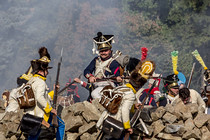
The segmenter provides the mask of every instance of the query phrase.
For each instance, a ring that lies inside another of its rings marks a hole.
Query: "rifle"
[[[141,109],[137,109],[134,114],[132,118],[131,119],[130,123],[132,128],[133,128],[140,116],[141,112],[141,111],[144,107],[144,105],[148,97],[149,97],[150,93],[155,86],[157,81],[157,78],[153,83],[147,94],[145,98],[143,99],[142,104],[140,108]],[[128,140],[130,134],[128,133],[126,133],[124,140]]]
[[[62,47],[61,52],[60,61],[58,62],[57,75],[56,76],[55,87],[53,101],[53,108],[56,109],[57,97],[58,92],[58,88],[57,85],[59,85],[59,76],[62,59],[63,49]],[[52,119],[52,124],[54,127],[58,127],[57,117],[54,113]]]
[[[189,88],[192,80],[192,76],[194,72],[195,64],[194,62],[192,68],[191,72],[188,83],[187,88]]]
[[[59,91],[58,92],[58,96],[60,94],[73,84],[76,82],[74,81],[72,81],[72,82]],[[82,74],[80,74],[78,78],[80,79]]]
[[[118,77],[107,77],[109,78],[96,79],[96,82],[106,81],[110,80],[116,82],[117,82],[116,78]],[[129,77],[120,77],[123,79],[129,79]]]

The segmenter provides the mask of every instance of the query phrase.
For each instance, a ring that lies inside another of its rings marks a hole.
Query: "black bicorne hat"
[[[112,48],[112,45],[110,45],[114,42],[113,37],[114,39],[114,35],[103,35],[102,32],[98,32],[97,35],[97,37],[93,38],[94,44],[96,44],[98,46],[97,49],[99,51],[110,49]]]
[[[139,61],[139,62],[135,68],[131,73],[130,76],[130,80],[129,80],[132,86],[138,88],[142,87],[147,81],[147,80],[151,75],[152,77],[152,75],[155,70],[155,63],[153,61],[145,60],[143,61]]]
[[[32,73],[34,74],[38,72],[40,70],[45,70],[50,69],[53,67],[49,67],[49,65],[50,59],[49,61],[48,57],[45,56],[37,60],[33,60],[31,61],[31,65],[33,70]]]

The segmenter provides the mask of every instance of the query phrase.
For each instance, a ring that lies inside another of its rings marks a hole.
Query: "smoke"
[[[64,48],[63,61],[61,65],[60,80],[61,89],[65,85],[69,78],[73,79],[81,74],[85,68],[95,56],[92,55],[93,37],[95,37],[97,32],[101,31],[102,33],[115,35],[115,40],[116,44],[113,44],[113,51],[120,50],[125,54],[131,55],[133,57],[140,58],[140,47],[145,46],[149,48],[148,58],[155,59],[157,63],[157,72],[163,74],[171,74],[172,68],[170,56],[170,52],[176,49],[182,53],[193,51],[192,47],[198,49],[202,56],[209,50],[209,42],[204,40],[209,40],[208,28],[206,28],[208,24],[209,6],[207,8],[206,14],[203,12],[198,13],[195,12],[189,15],[189,11],[182,14],[189,18],[184,18],[176,15],[189,5],[180,4],[179,1],[172,2],[168,0],[158,1],[131,1],[127,4],[131,7],[124,6],[127,1],[106,0],[102,1],[94,0],[44,0],[40,1],[34,0],[2,0],[0,3],[0,68],[0,94],[6,89],[12,89],[17,87],[16,81],[17,77],[23,74],[28,69],[31,60],[39,58],[38,49],[42,46],[46,46],[51,56],[52,60],[50,64],[53,68],[48,76],[47,83],[51,90],[55,81],[57,66],[60,55],[61,48]],[[88,95],[88,91],[79,85],[79,93],[83,101]],[[203,58],[207,66],[209,65],[209,58],[206,54]],[[189,62],[193,61],[191,54],[189,53]],[[185,54],[179,56],[180,60],[184,57],[187,59]],[[168,28],[162,35],[161,31]],[[123,10],[127,8],[129,9],[125,13]],[[189,73],[191,69],[188,64],[188,68]],[[86,80],[83,76],[81,80]],[[180,9],[177,10],[177,5]],[[207,16],[204,19],[203,15]],[[182,20],[182,22],[175,22],[178,21]]]
[[[52,89],[55,79],[58,61],[60,56],[60,51],[62,47],[64,48],[63,59],[63,63],[61,64],[60,83],[61,87],[63,87],[70,77],[73,78],[79,75],[91,60],[95,56],[91,55],[92,43],[92,39],[99,30],[103,32],[114,34],[114,28],[117,26],[113,15],[110,18],[110,14],[116,14],[105,10],[109,8],[114,9],[119,2],[115,2],[114,0],[109,0],[100,2],[96,0],[91,0],[87,2],[83,0],[44,0],[40,1],[32,0],[21,0],[17,1],[13,0],[9,0],[5,1],[0,1],[0,45],[0,79],[1,77],[0,86],[0,94],[6,89],[12,89],[17,87],[16,81],[17,77],[25,73],[29,66],[32,59],[39,59],[38,50],[42,45],[47,47],[52,59],[51,65],[53,68],[48,76],[47,82],[51,90]],[[79,86],[79,89],[82,94],[82,100],[86,100],[88,91]],[[98,13],[101,13],[102,17],[97,17]],[[96,19],[91,15],[95,14]],[[88,59],[84,57],[88,54]],[[106,19],[109,21],[105,23]]]

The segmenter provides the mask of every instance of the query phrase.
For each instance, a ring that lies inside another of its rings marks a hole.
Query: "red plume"
[[[147,56],[148,49],[145,47],[141,47],[141,53],[142,53],[141,57],[141,61],[145,60]]]

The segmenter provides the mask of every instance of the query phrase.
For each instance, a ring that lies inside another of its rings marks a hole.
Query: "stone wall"
[[[197,104],[192,104],[184,105],[182,101],[178,100],[177,102],[173,104],[174,105],[169,104],[165,107],[161,107],[157,108],[154,112],[151,112],[151,116],[152,120],[150,123],[146,122],[147,127],[149,131],[148,135],[144,134],[149,140],[149,138],[153,140],[160,139],[173,139],[180,140],[184,139],[189,140],[189,139],[194,140],[199,140],[197,139],[205,140],[209,140],[210,138],[210,115],[208,114],[203,114],[204,110],[200,108],[199,108]],[[141,130],[145,131],[141,127],[140,131]]]
[[[195,104],[184,105],[180,100],[173,105],[170,104],[165,107],[160,107],[150,112],[151,121],[144,122],[149,132],[147,135],[142,127],[140,122],[136,124],[135,133],[132,139],[136,139],[135,135],[139,134],[145,137],[145,139],[150,139],[154,140],[159,139],[174,139],[179,140],[183,139],[198,140],[210,140],[210,115],[204,114],[202,110]],[[66,125],[65,132],[66,130],[66,140],[94,140],[99,135],[99,131],[96,128],[96,123],[104,109],[98,102],[99,101],[95,100],[91,103],[86,101],[74,104],[72,106],[64,108],[62,112],[61,117],[64,121]],[[17,132],[18,125],[23,114],[23,111],[19,111],[18,113],[11,112],[5,114],[4,118],[0,122],[0,140],[16,140],[20,133],[20,131]],[[22,135],[21,140],[26,138]],[[2,111],[4,109],[0,107]]]

